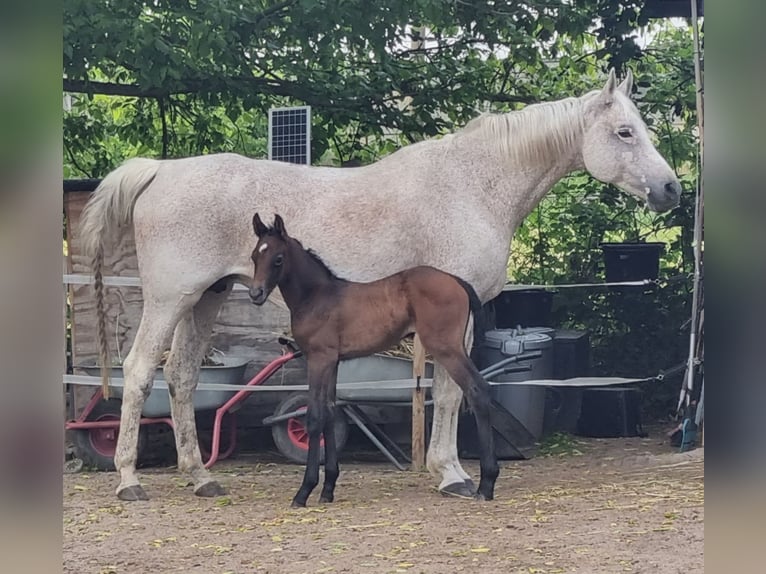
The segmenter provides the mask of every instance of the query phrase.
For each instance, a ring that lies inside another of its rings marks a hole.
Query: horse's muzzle
[[[267,299],[269,294],[261,287],[251,287],[249,290],[249,295],[252,302],[256,305],[260,305],[264,304]]]
[[[663,212],[668,211],[678,206],[680,202],[681,191],[682,191],[680,184],[676,181],[666,182],[661,191],[651,190],[647,196],[647,203],[649,208],[656,212]]]

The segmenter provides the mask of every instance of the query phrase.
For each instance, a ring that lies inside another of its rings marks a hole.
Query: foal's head
[[[290,263],[288,255],[290,238],[287,234],[282,218],[276,213],[273,227],[269,227],[262,222],[257,212],[253,218],[253,227],[258,240],[251,257],[255,267],[254,277],[249,292],[252,302],[257,305],[262,305],[267,299],[271,292],[289,271]]]

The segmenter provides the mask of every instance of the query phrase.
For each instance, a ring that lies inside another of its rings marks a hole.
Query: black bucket
[[[637,242],[633,243],[604,243],[600,244],[604,257],[606,282],[616,282],[650,280],[657,279],[659,272],[659,261],[661,253],[665,251],[665,243],[659,242]]]
[[[509,289],[500,293],[493,301],[496,328],[505,329],[519,327],[551,327],[551,312],[554,293],[541,289]]]

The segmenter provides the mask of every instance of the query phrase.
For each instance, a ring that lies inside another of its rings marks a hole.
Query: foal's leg
[[[306,426],[309,437],[308,459],[302,483],[292,502],[292,507],[305,507],[307,499],[319,482],[320,437],[325,424],[326,412],[325,408],[328,386],[336,384],[332,377],[337,367],[337,357],[309,356],[307,368],[308,372],[309,400],[306,415]]]
[[[121,409],[120,431],[118,436],[114,459],[115,466],[120,475],[120,483],[116,491],[118,498],[126,501],[147,500],[147,496],[136,475],[137,443],[141,414],[144,402],[151,390],[156,369],[160,362],[162,354],[181,315],[192,305],[193,301],[182,299],[178,304],[174,302],[163,305],[149,296],[144,303],[142,318],[133,344],[124,362],[124,385]]]
[[[170,353],[164,370],[169,389],[179,471],[190,475],[194,484],[194,493],[199,496],[208,497],[224,495],[225,491],[205,467],[200,454],[195,421],[195,414],[193,404],[193,394],[198,382],[201,363],[219,310],[231,290],[231,283],[224,292],[217,293],[210,291],[205,292],[195,306],[180,321],[176,328]]]
[[[471,360],[465,353],[462,347],[456,347],[447,354],[440,350],[431,352],[435,358],[439,358],[455,381],[460,385],[475,416],[480,447],[480,458],[481,478],[475,497],[486,500],[492,500],[494,496],[494,487],[499,471],[494,445],[492,428],[490,416],[491,398],[489,385],[480,374]]]
[[[323,488],[320,497],[320,502],[330,503],[334,501],[334,492],[339,473],[337,446],[335,434],[335,418],[338,416],[336,403],[337,363],[331,376],[324,402],[325,406],[325,421],[323,433],[324,438],[325,458],[325,478]]]

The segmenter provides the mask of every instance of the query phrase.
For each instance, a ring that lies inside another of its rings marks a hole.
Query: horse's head
[[[584,104],[584,127],[582,157],[585,167],[595,178],[614,185],[646,201],[647,207],[656,212],[667,211],[677,206],[680,198],[681,186],[674,172],[652,144],[648,130],[637,109],[631,100],[632,76],[630,71],[623,82],[617,86],[614,70],[611,70],[606,84],[602,90],[589,95]]]
[[[286,232],[283,220],[279,215],[275,215],[274,227],[267,227],[261,220],[257,212],[253,217],[253,228],[258,240],[251,256],[254,264],[254,276],[249,291],[250,298],[255,305],[262,305],[267,300],[270,294],[289,270],[288,249],[288,242],[289,238]]]

